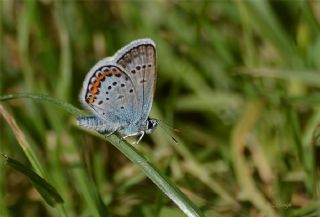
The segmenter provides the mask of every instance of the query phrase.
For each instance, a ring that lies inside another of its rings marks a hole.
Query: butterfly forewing
[[[122,49],[115,55],[115,59],[116,63],[120,65],[125,71],[128,75],[132,82],[136,92],[138,101],[137,108],[133,108],[135,112],[133,111],[134,119],[143,121],[147,119],[150,111],[153,99],[154,92],[156,80],[156,50],[154,42],[150,39],[143,39],[132,42],[128,45]]]

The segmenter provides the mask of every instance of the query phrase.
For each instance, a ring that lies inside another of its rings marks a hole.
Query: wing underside
[[[115,59],[116,63],[120,65],[126,72],[130,78],[137,92],[138,105],[137,111],[139,111],[136,115],[136,120],[146,120],[148,116],[151,109],[154,93],[156,82],[156,52],[155,45],[151,39],[144,39],[135,41],[130,44],[122,49],[115,55]]]
[[[96,69],[86,80],[86,84],[83,84],[87,87],[82,95],[83,99],[82,100],[85,105],[92,110],[95,114],[109,122],[115,124],[122,126],[133,120],[132,119],[131,111],[133,107],[137,107],[138,102],[134,85],[130,78],[120,67],[113,65],[103,65]]]

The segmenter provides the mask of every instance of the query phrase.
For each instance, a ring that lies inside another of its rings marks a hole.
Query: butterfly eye
[[[155,119],[148,119],[147,123],[147,127],[146,132],[148,134],[152,133],[153,130],[157,127],[158,123],[159,122]]]

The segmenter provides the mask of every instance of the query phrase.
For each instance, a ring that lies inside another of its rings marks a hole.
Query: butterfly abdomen
[[[86,116],[77,118],[77,124],[82,127],[89,129],[94,130],[100,133],[108,133],[112,132],[117,129],[115,129],[111,128],[104,120],[92,115],[93,116]]]

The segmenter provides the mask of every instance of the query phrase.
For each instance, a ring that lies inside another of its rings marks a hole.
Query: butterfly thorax
[[[126,136],[137,135],[141,134],[142,132],[147,134],[151,134],[154,131],[158,124],[158,120],[156,119],[148,118],[147,120],[134,122],[124,127],[121,127],[116,131],[122,135]]]

